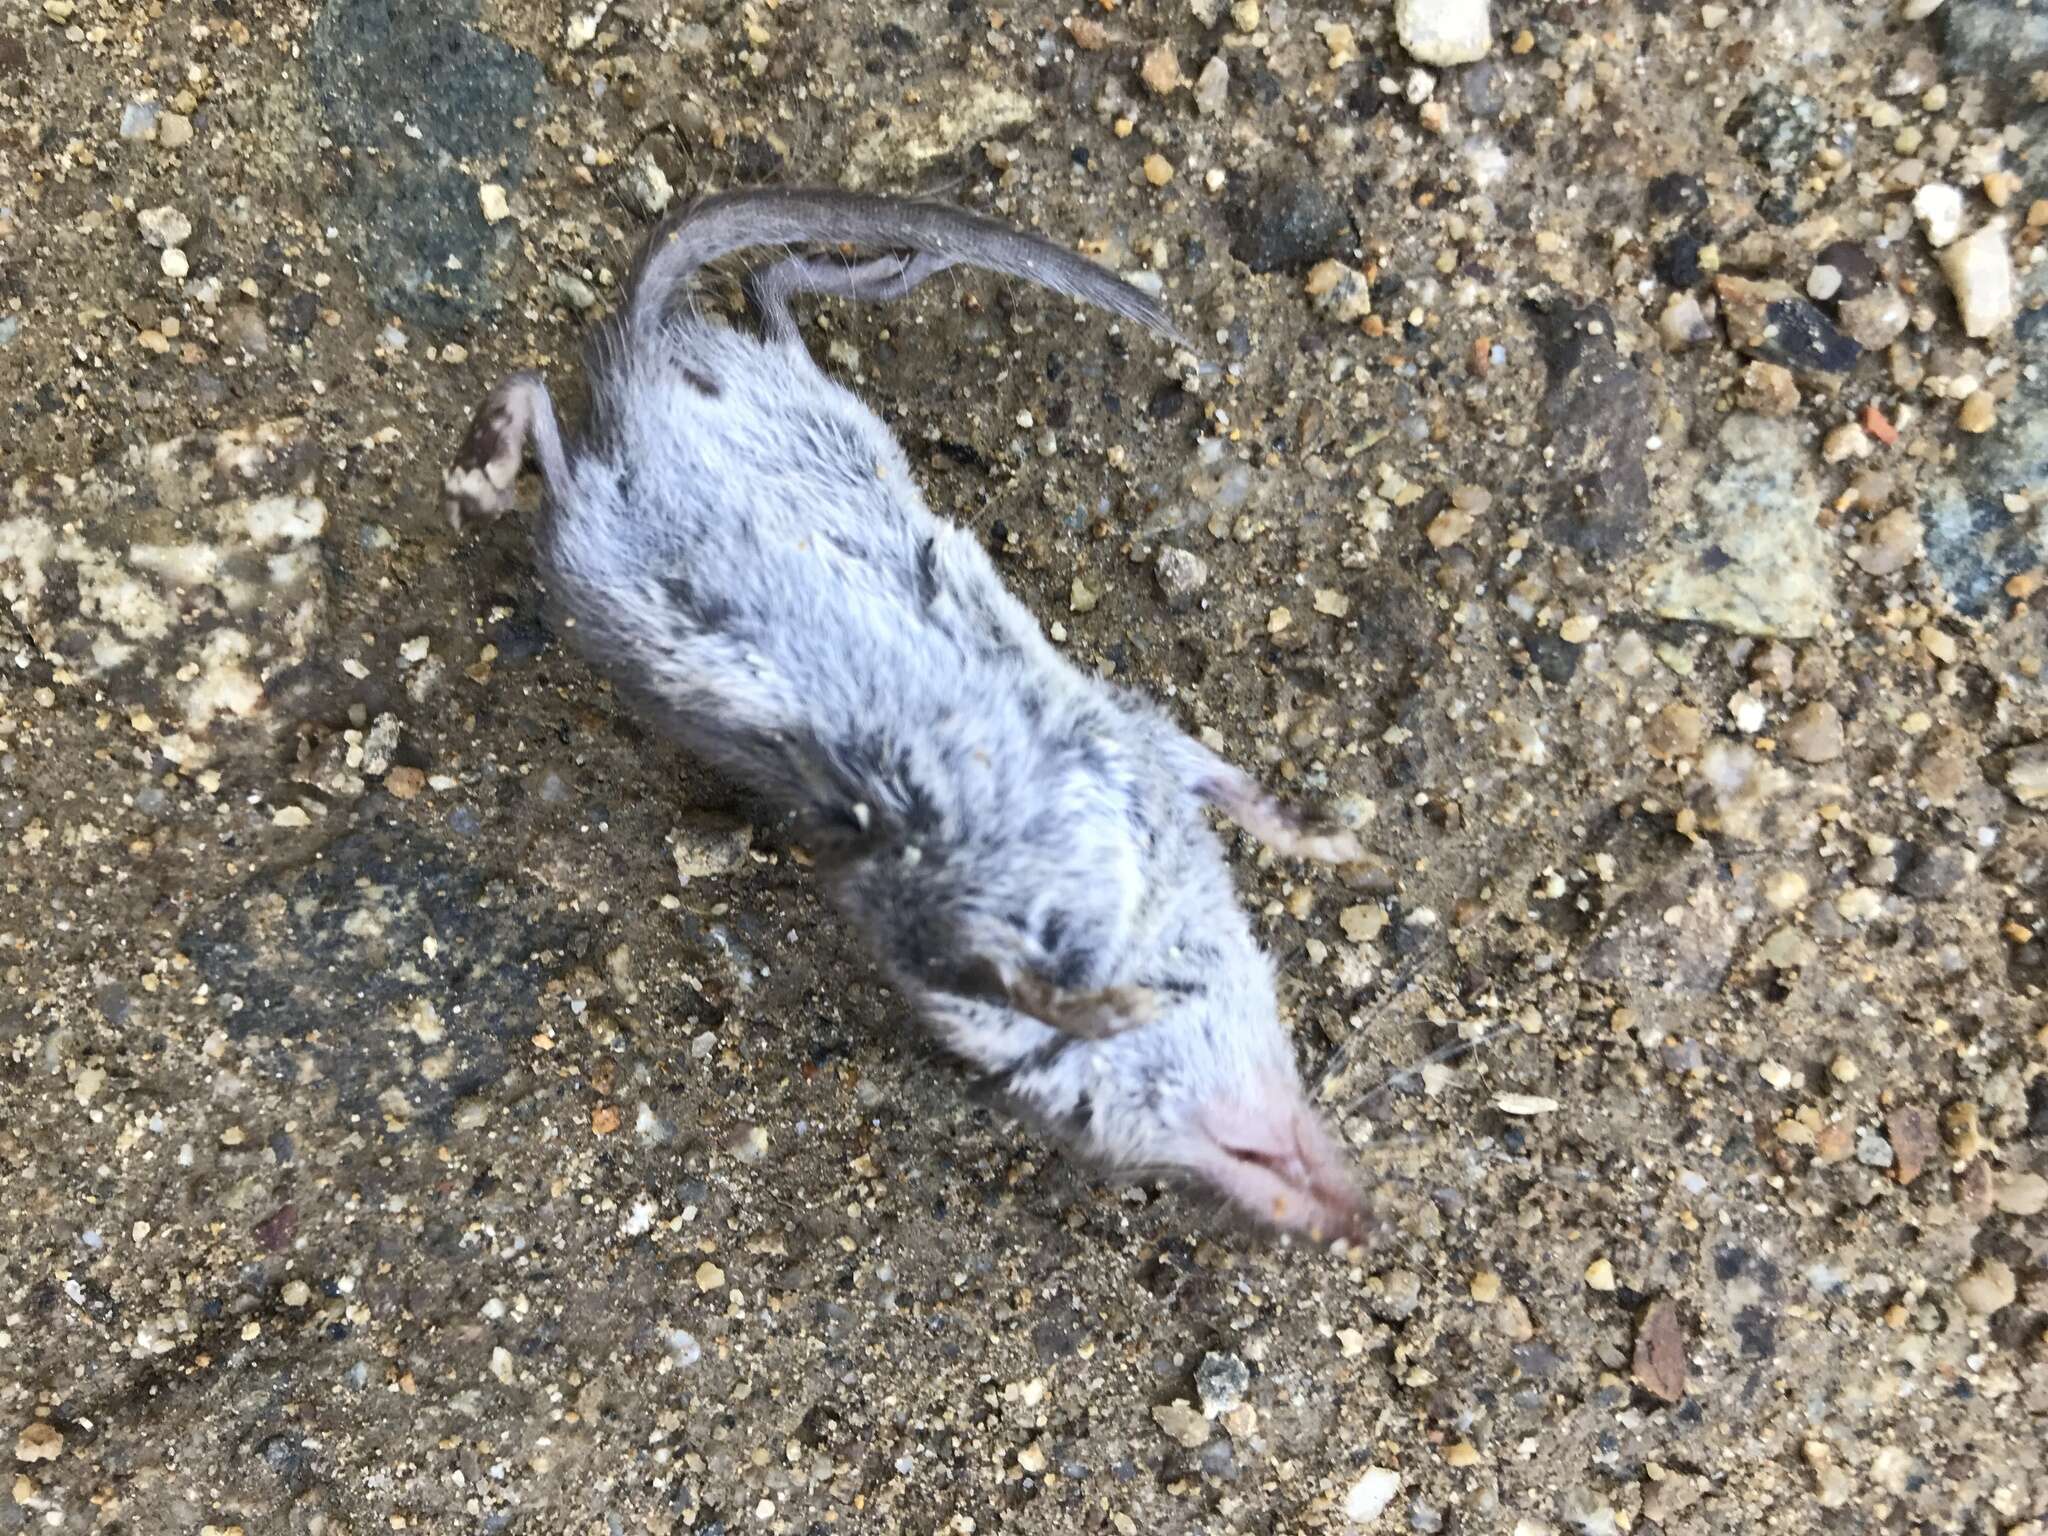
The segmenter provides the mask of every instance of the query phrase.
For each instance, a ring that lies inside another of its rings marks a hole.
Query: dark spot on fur
[[[681,371],[684,381],[708,398],[719,398],[722,394],[722,388],[716,380],[696,369],[685,366]]]
[[[938,596],[937,550],[935,538],[928,538],[923,541],[919,551],[916,570],[919,598],[927,608],[935,604]]]
[[[1084,1088],[1075,1104],[1067,1113],[1065,1119],[1068,1133],[1078,1136],[1084,1134],[1091,1126],[1094,1109],[1091,1094]]]
[[[729,624],[735,615],[735,608],[730,601],[703,590],[685,570],[673,569],[658,579],[660,588],[678,616],[686,622],[688,632],[680,637],[686,642],[702,631],[719,629]]]

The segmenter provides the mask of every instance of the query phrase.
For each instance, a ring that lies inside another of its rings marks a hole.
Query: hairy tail
[[[948,205],[822,189],[754,189],[706,196],[669,217],[655,230],[631,277],[627,322],[633,332],[646,335],[659,328],[677,291],[703,266],[733,252],[753,247],[837,244],[927,254],[1030,282],[1096,306],[1176,341],[1181,335],[1159,303],[1097,264],[1062,246]]]

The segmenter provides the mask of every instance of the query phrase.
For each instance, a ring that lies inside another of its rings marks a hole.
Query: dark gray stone
[[[1813,101],[1776,85],[1763,85],[1751,93],[1730,116],[1727,126],[1742,153],[1770,176],[1783,179],[1796,175],[1815,154],[1826,123],[1820,107]]]
[[[1954,472],[1933,482],[1921,501],[1927,558],[1959,612],[1976,618],[2003,600],[2002,587],[2013,575],[2048,563],[2048,522],[2032,511],[2016,514],[2004,504],[2008,493],[2027,491],[2036,501],[2048,477],[2048,310],[2022,311],[2015,328],[2022,355],[2017,387],[1990,433],[1961,445]]]
[[[1548,377],[1540,411],[1546,439],[1553,449],[1546,535],[1572,547],[1591,565],[1607,567],[1643,540],[1649,509],[1649,488],[1645,467],[1652,414],[1641,374],[1623,362],[1614,345],[1613,318],[1603,307],[1559,301],[1530,307]]]
[[[498,307],[498,268],[518,237],[512,220],[493,228],[481,217],[477,176],[463,169],[464,162],[510,187],[525,173],[542,72],[540,61],[468,25],[475,12],[473,0],[447,5],[409,5],[403,0],[329,0],[312,27],[308,62],[314,95],[330,136],[356,153],[339,163],[340,205],[331,219],[351,248],[379,304],[415,323],[438,331],[458,328]]]
[[[1310,176],[1268,177],[1226,209],[1226,220],[1232,232],[1231,253],[1257,273],[1303,270],[1322,260],[1342,255],[1353,239],[1346,207]]]
[[[1772,300],[1766,307],[1766,336],[1756,344],[1743,349],[1751,355],[1806,375],[1843,374],[1853,370],[1863,355],[1862,345],[1842,333],[1821,310],[1805,297]]]

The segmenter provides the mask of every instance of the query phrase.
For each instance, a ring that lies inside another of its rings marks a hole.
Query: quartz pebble
[[[1343,1500],[1343,1513],[1347,1519],[1362,1525],[1378,1520],[1392,1504],[1400,1490],[1400,1478],[1397,1471],[1375,1466],[1370,1467],[1353,1482]]]
[[[131,102],[124,107],[118,130],[121,139],[148,141],[157,138],[159,122],[159,110],[153,103]]]
[[[1944,250],[1939,262],[1953,292],[1966,335],[1981,340],[1998,334],[2010,324],[2016,312],[2015,278],[2004,222],[1996,220]]]
[[[1903,332],[1911,319],[1911,309],[1906,300],[1893,288],[1881,287],[1859,297],[1843,301],[1836,312],[1842,332],[1867,350],[1879,349],[1887,346]]]
[[[1472,63],[1484,57],[1492,45],[1492,27],[1487,0],[1395,0],[1395,29],[1402,47],[1412,57],[1424,64],[1442,66]]]
[[[1936,182],[1923,185],[1913,197],[1912,210],[1930,244],[1939,249],[1948,246],[1962,234],[1964,215],[1963,199],[1960,190],[1943,183]]]
[[[663,170],[649,158],[637,159],[621,179],[621,190],[629,202],[640,212],[649,217],[657,217],[665,211],[673,197],[672,186]]]
[[[1182,603],[1190,600],[1203,589],[1209,578],[1209,566],[1200,556],[1181,548],[1169,547],[1160,550],[1154,561],[1155,578],[1162,593],[1170,603]]]
[[[165,205],[140,211],[137,215],[138,226],[146,243],[160,249],[174,249],[182,246],[191,236],[193,229],[190,219],[174,206]]]

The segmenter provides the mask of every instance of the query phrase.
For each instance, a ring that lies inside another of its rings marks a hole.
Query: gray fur
[[[1216,804],[1282,849],[1335,859],[1357,855],[1348,834],[1312,832],[1147,702],[1076,669],[1049,643],[973,537],[927,510],[901,449],[870,409],[815,366],[787,319],[786,296],[807,289],[890,297],[955,261],[1024,276],[1167,330],[1157,306],[1077,256],[953,210],[827,193],[750,193],[709,199],[659,234],[629,299],[624,334],[597,351],[591,387],[597,428],[564,447],[538,379],[513,378],[485,404],[448,485],[455,519],[504,511],[527,423],[535,430],[552,509],[536,543],[583,650],[672,738],[797,820],[844,912],[859,926],[940,1039],[1042,1125],[1107,1166],[1195,1175],[1266,1221],[1327,1234],[1356,1232],[1362,1211],[1342,1156],[1307,1103],[1276,1007],[1271,966],[1255,942],[1202,804]],[[697,265],[748,241],[800,244],[820,239],[911,252],[858,267],[794,256],[757,281],[767,340],[670,308]]]

